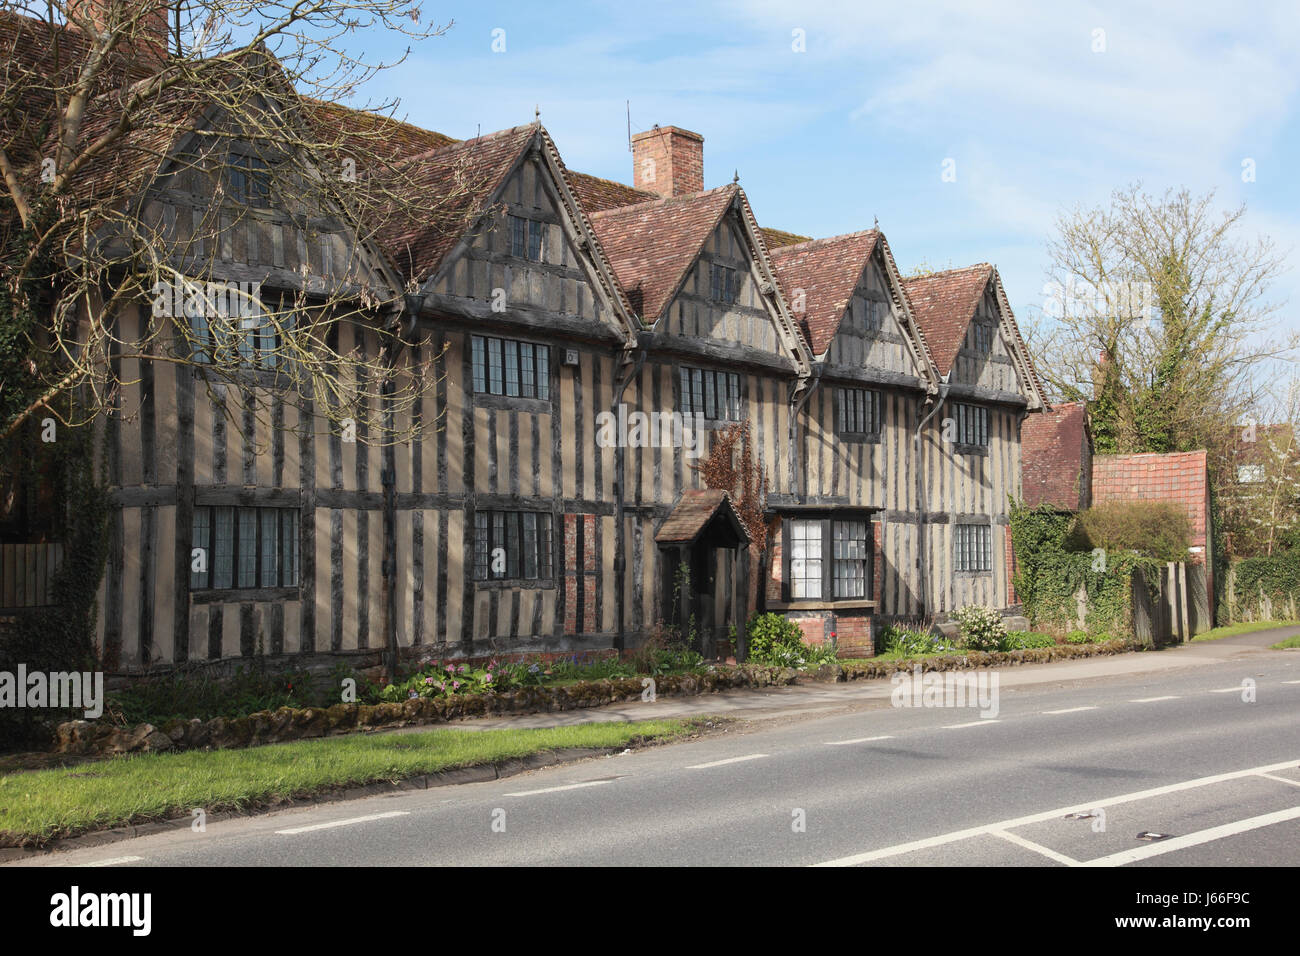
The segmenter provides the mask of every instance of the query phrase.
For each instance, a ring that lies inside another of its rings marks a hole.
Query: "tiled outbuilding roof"
[[[825,352],[839,327],[859,278],[877,243],[880,234],[875,229],[779,247],[769,253],[786,298],[802,328],[813,354],[820,355]],[[795,310],[799,298],[796,290],[802,290],[803,312]]]
[[[812,241],[812,237],[805,236],[781,230],[765,227],[759,227],[769,251],[777,248]]]
[[[659,200],[658,194],[636,189],[618,182],[600,178],[579,172],[569,171],[570,183],[580,203],[588,214],[630,205]]]
[[[1058,404],[1050,409],[1028,414],[1022,426],[1022,495],[1024,503],[1030,507],[1036,507],[1044,504],[1067,511],[1076,511],[1087,507],[1089,503],[1092,465],[1084,402]]]
[[[1109,501],[1167,501],[1180,505],[1186,512],[1192,527],[1192,547],[1205,548],[1208,512],[1208,477],[1207,454],[1205,450],[1176,453],[1147,453],[1098,456],[1093,461],[1093,504]]]
[[[653,324],[668,305],[684,280],[705,242],[721,220],[739,190],[734,184],[706,191],[627,206],[590,214],[590,221],[628,299],[646,324]]]

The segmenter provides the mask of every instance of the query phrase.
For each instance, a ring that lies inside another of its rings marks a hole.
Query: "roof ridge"
[[[589,214],[590,217],[607,217],[614,214],[623,214],[635,210],[639,213],[644,213],[648,207],[662,208],[674,203],[684,204],[689,201],[698,201],[706,198],[712,198],[721,193],[734,194],[739,191],[739,186],[733,183],[729,183],[724,185],[707,190],[691,193],[665,197],[645,202],[610,208]]]
[[[878,227],[854,232],[825,237],[814,238],[800,243],[795,243],[778,247],[769,252],[774,255],[779,254],[788,255],[799,250],[804,250],[814,246],[831,244],[837,242],[841,242],[851,239],[862,239],[870,237],[877,237],[882,234]]]

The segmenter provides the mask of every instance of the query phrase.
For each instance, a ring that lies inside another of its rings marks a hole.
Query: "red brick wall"
[[[566,634],[593,633],[597,630],[595,591],[596,586],[597,556],[595,550],[595,531],[597,519],[595,515],[565,514],[564,519],[564,562],[565,618],[564,628]],[[580,521],[582,526],[583,546],[581,569],[578,560],[578,533]],[[583,618],[579,629],[578,610],[578,593],[581,586],[583,595]]]
[[[656,193],[664,198],[698,192],[703,189],[702,164],[703,138],[696,133],[670,126],[638,133],[632,137],[634,172],[633,182],[636,188]]]

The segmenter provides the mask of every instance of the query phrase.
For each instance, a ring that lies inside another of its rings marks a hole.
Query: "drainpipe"
[[[615,446],[614,488],[615,502],[615,548],[614,565],[616,588],[617,633],[615,639],[615,647],[621,657],[625,647],[625,572],[626,564],[624,474],[626,451],[620,439]],[[637,378],[646,360],[648,346],[653,334],[650,330],[640,330],[635,337],[625,341],[623,348],[623,363],[626,369],[614,392],[610,411],[616,418],[627,387]]]
[[[925,427],[941,409],[952,386],[945,375],[940,385],[938,398],[930,412],[918,425],[914,437],[918,463],[917,474],[917,497],[919,513],[918,536],[918,585],[921,616],[925,616],[928,603],[927,581],[928,559],[928,548],[926,510],[926,503],[924,495],[924,477],[926,473],[922,440],[922,433]]]

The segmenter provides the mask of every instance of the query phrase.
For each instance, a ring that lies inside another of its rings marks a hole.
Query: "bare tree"
[[[475,172],[460,150],[457,168],[432,195],[424,171],[453,140],[395,121],[393,101],[349,106],[360,86],[396,62],[371,61],[351,50],[365,31],[385,30],[418,41],[442,35],[446,27],[423,23],[417,0],[20,0],[0,3],[0,53],[5,59],[0,103],[0,440],[40,415],[80,425],[113,408],[134,362],[167,362],[194,368],[219,398],[230,385],[265,418],[271,394],[300,400],[313,414],[297,416],[301,427],[352,420],[370,443],[398,442],[420,417],[405,414],[437,380],[400,356],[415,277],[395,270],[377,250],[377,230],[408,222],[427,229],[469,227]],[[349,322],[367,331],[357,349],[338,347],[338,328]],[[144,304],[140,322],[118,321],[128,309]]]
[[[1193,196],[1186,189],[1153,196],[1135,186],[1114,192],[1107,206],[1061,213],[1049,247],[1050,263],[1046,315],[1034,323],[1030,337],[1040,371],[1059,400],[1089,399],[1092,430],[1100,453],[1210,449],[1212,461],[1222,461],[1243,415],[1253,408],[1270,361],[1293,358],[1298,341],[1271,328],[1276,305],[1268,299],[1269,286],[1283,268],[1283,258],[1268,238],[1242,239],[1244,206],[1218,212],[1213,195]]]

